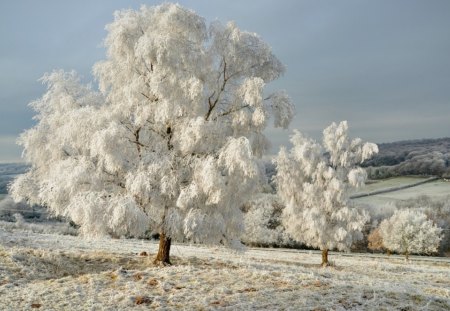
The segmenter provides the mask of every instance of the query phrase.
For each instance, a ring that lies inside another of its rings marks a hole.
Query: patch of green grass
[[[366,193],[386,189],[408,185],[416,183],[426,179],[426,177],[403,176],[399,177],[395,177],[386,179],[369,181],[363,188],[357,189],[356,193]]]
[[[450,194],[450,182],[440,180],[436,180],[424,184],[400,190],[355,199],[356,202],[367,203],[373,205],[382,205],[393,202],[410,199],[422,195],[428,196],[434,200],[438,200],[443,199]],[[374,190],[368,191],[367,192],[366,187],[373,187],[371,188],[380,187],[377,190],[388,188],[383,186],[390,185],[393,187],[401,186],[403,184],[410,184],[421,180],[415,177],[397,177],[379,181],[375,183],[377,186],[370,184],[363,188],[358,190],[358,193],[369,192]]]

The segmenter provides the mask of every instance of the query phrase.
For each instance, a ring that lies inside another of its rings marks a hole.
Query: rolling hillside
[[[438,139],[428,139],[404,141],[378,144],[379,149],[379,153],[371,159],[364,162],[362,166],[366,167],[370,178],[375,179],[380,179],[397,176],[414,175],[425,175],[446,176],[450,176],[450,138],[442,138]]]

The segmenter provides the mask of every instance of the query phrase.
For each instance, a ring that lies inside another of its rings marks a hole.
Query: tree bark
[[[165,233],[160,233],[159,248],[157,255],[154,261],[155,264],[171,265],[170,258],[171,237],[167,237]]]
[[[323,249],[322,252],[322,266],[328,266],[328,249]]]

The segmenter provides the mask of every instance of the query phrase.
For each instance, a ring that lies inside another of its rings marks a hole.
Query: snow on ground
[[[381,190],[400,187],[405,186],[419,182],[427,179],[427,177],[415,176],[402,176],[398,177],[395,177],[377,180],[371,180],[366,183],[363,187],[356,189],[355,193],[368,193]]]
[[[357,203],[365,203],[375,205],[382,205],[393,202],[410,199],[422,195],[426,195],[436,200],[443,199],[449,195],[450,195],[450,182],[442,180],[436,180],[421,185],[396,191],[390,192],[354,199]],[[403,186],[405,181],[402,176],[396,185],[396,178],[386,179],[392,187]],[[377,190],[384,189],[383,186],[384,181],[380,181],[381,184],[377,186],[378,188],[372,187]],[[363,187],[362,190],[357,192],[362,193],[367,190]]]
[[[402,200],[421,195],[427,195],[435,199],[440,199],[445,197],[450,194],[450,182],[445,181],[441,180],[437,180],[431,182],[414,187],[409,188],[390,193],[389,192],[389,197],[399,200]]]
[[[152,260],[157,248],[156,242],[133,240],[104,239],[98,240],[84,240],[75,236],[38,233],[0,226],[0,310],[145,310],[150,308],[160,310],[392,310],[450,310],[450,262],[446,260],[436,261],[414,260],[408,264],[398,256],[373,258],[348,256],[332,253],[329,258],[335,263],[333,267],[319,268],[320,255],[314,252],[274,249],[250,249],[244,253],[237,253],[218,247],[194,246],[175,244],[172,248],[174,266],[168,267],[153,266]],[[148,251],[151,256],[138,256],[141,251]]]

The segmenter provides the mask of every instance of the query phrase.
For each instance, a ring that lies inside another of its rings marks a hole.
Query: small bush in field
[[[405,254],[407,260],[410,253],[429,254],[437,251],[442,237],[441,235],[442,229],[436,226],[432,221],[428,219],[425,213],[415,210],[404,209],[398,211],[389,219],[384,220],[379,226],[380,234],[383,240],[383,244],[387,249]]]

